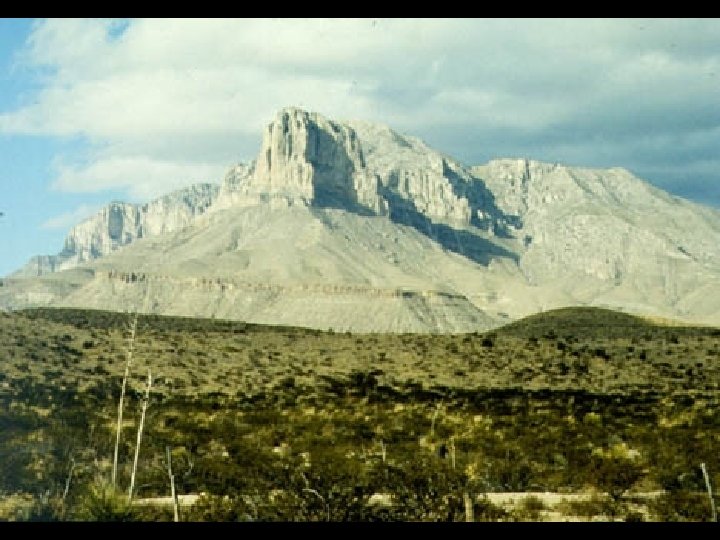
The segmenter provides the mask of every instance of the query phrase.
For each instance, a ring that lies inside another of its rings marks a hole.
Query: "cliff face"
[[[486,165],[473,168],[473,173],[485,183],[502,211],[517,216],[519,225],[515,235],[524,241],[520,264],[530,282],[539,284],[560,278],[576,276],[591,276],[616,287],[628,280],[650,287],[652,283],[663,284],[671,297],[676,297],[698,282],[698,277],[720,272],[720,212],[672,196],[637,178],[625,169],[589,169],[525,160],[494,160]]]
[[[433,150],[416,138],[403,136],[383,126],[359,122],[339,123],[331,121],[318,114],[291,108],[280,111],[264,131],[262,147],[256,160],[248,166],[238,165],[227,174],[218,203],[221,208],[239,204],[251,205],[266,202],[275,207],[298,205],[339,208],[374,215],[392,215],[408,222],[418,223],[428,219],[459,225],[472,225],[491,230],[495,227],[507,227],[506,216],[492,204],[492,196],[469,170],[450,158]]]
[[[188,226],[195,217],[206,212],[218,195],[219,187],[212,184],[197,184],[172,193],[145,204],[135,204],[116,202],[109,204],[96,214],[72,228],[66,238],[61,252],[53,256],[34,256],[26,266],[14,273],[12,277],[32,277],[75,267],[81,264],[104,256],[141,238],[172,232]]]
[[[298,205],[341,208],[381,215],[387,214],[387,204],[378,193],[378,179],[365,165],[363,154],[355,131],[349,126],[329,121],[320,115],[292,108],[279,111],[274,121],[265,128],[261,149],[255,162],[249,167],[238,166],[226,178],[222,191],[221,206],[226,207],[234,203],[249,205],[266,202],[275,207]]]
[[[486,186],[473,175],[469,169],[451,158],[436,151],[417,138],[400,135],[386,126],[361,122],[349,123],[356,131],[363,147],[367,168],[378,177],[383,195],[387,198],[390,204],[391,212],[409,221],[417,221],[420,217],[457,226],[471,225],[487,231],[504,230],[514,221],[494,205],[492,194],[486,190]]]
[[[595,305],[698,322],[720,323],[720,212],[669,195],[621,169],[590,169],[519,159],[501,159],[470,168],[431,148],[417,138],[402,135],[385,126],[360,122],[338,122],[295,108],[282,109],[266,127],[256,160],[230,168],[221,186],[199,184],[144,205],[113,203],[71,230],[61,254],[37,257],[13,277],[34,277],[37,281],[18,279],[0,291],[0,305],[16,307],[35,303],[100,307],[137,302],[145,284],[154,284],[152,303],[156,312],[246,319],[250,321],[374,331],[474,331],[541,310],[568,305]],[[116,274],[144,276],[142,282],[100,278]],[[57,272],[76,267],[75,273]]]

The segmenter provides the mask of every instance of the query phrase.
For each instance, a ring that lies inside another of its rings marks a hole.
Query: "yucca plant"
[[[118,458],[121,434],[124,408],[124,401],[133,358],[137,325],[138,321],[138,313],[135,311],[134,316],[129,325],[128,330],[129,332],[127,350],[127,359],[121,388],[121,392],[118,404],[116,435],[116,439],[114,448],[113,463],[111,479],[111,484],[114,489],[117,485],[117,476]]]
[[[90,486],[85,494],[80,500],[74,516],[78,519],[84,521],[116,522],[129,521],[135,521],[137,518],[136,511],[131,505],[126,496],[109,483],[105,482],[99,482]]]

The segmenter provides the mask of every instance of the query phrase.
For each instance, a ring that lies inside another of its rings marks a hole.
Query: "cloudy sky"
[[[670,192],[720,208],[720,19],[667,19],[427,20],[380,19],[286,20],[23,20],[1,19],[0,26],[0,206],[0,276],[11,272],[33,254],[58,252],[69,227],[111,200],[142,201],[196,181],[220,181],[229,165],[255,157],[263,127],[280,107],[295,105],[336,118],[379,121],[415,136],[470,165],[498,157],[522,157],[596,167],[622,166]]]

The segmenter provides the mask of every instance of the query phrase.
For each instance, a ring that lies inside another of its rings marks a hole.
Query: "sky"
[[[0,277],[17,269],[35,254],[57,254],[70,227],[114,199],[140,203],[194,182],[220,182],[230,165],[256,157],[263,128],[281,107],[298,106],[339,120],[354,119],[382,122],[403,133],[418,136],[432,146],[471,166],[499,157],[521,157],[588,167],[623,167],[672,194],[720,208],[720,19],[240,19],[36,20],[0,19],[0,233]]]

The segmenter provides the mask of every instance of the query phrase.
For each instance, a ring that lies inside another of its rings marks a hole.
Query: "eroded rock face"
[[[717,212],[669,195],[621,168],[603,169],[580,168],[521,159],[501,159],[472,169],[473,173],[485,183],[495,196],[496,204],[504,212],[518,216],[521,226],[515,233],[524,243],[520,264],[531,283],[540,284],[566,276],[589,276],[618,286],[628,279],[641,284],[642,288],[651,289],[653,283],[680,290],[692,288],[699,270],[720,269],[720,216]],[[701,267],[691,270],[696,262],[702,262]]]
[[[75,264],[94,259],[109,254],[120,246],[128,244],[137,238],[142,236],[142,227],[140,221],[140,208],[132,204],[114,202],[102,209],[98,214],[74,227],[66,238],[63,250],[60,255],[64,262]]]
[[[254,164],[248,167],[238,166],[226,177],[220,202],[224,208],[233,203],[248,205],[266,202],[278,206],[291,206],[297,204],[308,206],[333,207],[366,212],[378,215],[387,214],[387,204],[378,193],[378,178],[366,168],[361,147],[353,129],[346,125],[330,121],[320,115],[293,108],[281,110],[264,131],[262,147]]]
[[[340,208],[350,211],[380,215],[390,215],[404,223],[425,228],[427,219],[455,225],[473,225],[489,231],[507,228],[508,219],[493,203],[493,197],[466,167],[430,148],[418,139],[401,135],[384,126],[359,122],[339,123],[331,121],[316,113],[310,113],[294,108],[282,109],[265,130],[261,149],[255,162],[233,168],[226,177],[217,207],[268,203],[277,207],[297,205]]]
[[[38,255],[32,257],[22,268],[12,274],[13,277],[24,278],[36,277],[55,272],[59,267],[59,263],[58,256],[52,255]]]
[[[450,158],[430,148],[417,138],[400,135],[385,126],[360,122],[350,122],[361,141],[368,170],[372,171],[380,180],[382,193],[389,203],[391,214],[402,215],[406,221],[418,220],[419,215],[431,219],[458,225],[476,225],[485,229],[492,228],[493,222],[503,222],[503,216],[492,205],[492,199],[485,191],[482,183],[478,183],[469,170]]]
[[[217,196],[220,187],[210,184],[197,184],[162,197],[143,205],[118,202],[111,203],[97,213],[71,229],[65,240],[63,249],[58,255],[33,257],[27,265],[12,275],[16,277],[38,276],[57,271],[72,268],[84,263],[107,255],[119,248],[129,244],[140,238],[171,232],[189,225],[195,217],[207,211]]]
[[[254,172],[255,166],[254,161],[249,164],[240,163],[230,168],[223,181],[217,197],[213,204],[213,210],[219,210],[228,208],[234,206],[253,205],[258,203],[258,196],[248,196],[247,188]]]

